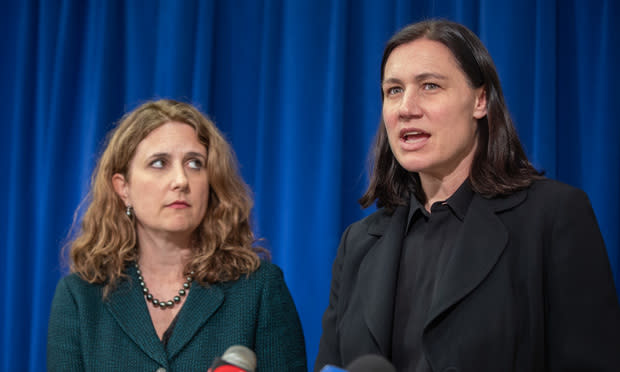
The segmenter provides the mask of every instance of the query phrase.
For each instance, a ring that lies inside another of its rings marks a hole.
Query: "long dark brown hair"
[[[542,176],[529,161],[523,149],[505,102],[496,68],[486,48],[475,34],[463,25],[445,20],[427,20],[407,26],[395,34],[388,42],[384,50],[381,67],[381,82],[383,81],[385,66],[392,51],[399,46],[423,38],[439,42],[450,50],[467,78],[468,82],[472,88],[485,87],[487,103],[487,116],[478,120],[478,144],[469,177],[472,189],[483,196],[489,198],[502,195],[508,195],[529,186],[534,180]],[[422,188],[418,174],[404,169],[397,161],[390,148],[383,119],[379,126],[371,154],[374,160],[369,187],[358,202],[365,208],[376,202],[378,207],[384,207],[390,210],[399,205],[406,205],[412,193],[423,203],[427,200]]]

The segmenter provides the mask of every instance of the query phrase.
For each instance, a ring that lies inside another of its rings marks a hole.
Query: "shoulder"
[[[100,307],[102,300],[103,290],[103,286],[89,283],[81,278],[78,274],[72,273],[60,279],[57,285],[52,304],[52,308],[61,310],[57,313],[63,313],[72,309],[90,309],[91,312]]]
[[[389,211],[385,208],[381,208],[366,217],[351,224],[345,231],[345,235],[355,236],[366,235],[382,235],[385,230],[392,220],[394,216],[394,211]]]
[[[267,282],[277,280],[283,280],[283,273],[280,267],[275,264],[265,260],[261,260],[260,266],[254,273],[250,274],[249,278],[261,282]]]
[[[359,265],[370,249],[376,245],[380,238],[386,234],[396,226],[404,225],[407,216],[408,206],[400,206],[391,212],[385,209],[380,209],[366,217],[348,226],[342,235],[336,258],[333,266],[333,270],[343,270],[352,272],[356,272]]]
[[[552,200],[562,200],[576,198],[587,198],[587,196],[583,190],[559,181],[547,178],[542,178],[544,179],[534,181],[528,190],[528,196],[541,198],[539,197],[549,198]]]
[[[590,200],[585,192],[578,188],[559,181],[545,178],[534,182],[527,191],[527,198],[528,204],[538,208],[547,209],[554,214],[563,213],[567,210],[578,211],[586,211],[591,209],[591,205]]]
[[[589,226],[592,231],[596,231],[596,218],[588,196],[583,190],[559,181],[545,178],[535,181],[527,188],[504,198],[495,198],[479,204],[482,205],[489,205],[494,212],[498,214],[506,226],[516,229],[530,232],[543,230],[551,232],[560,227],[573,228],[577,226]]]
[[[102,285],[94,284],[89,283],[83,279],[76,273],[72,273],[64,277],[59,280],[56,291],[57,293],[62,291],[70,293],[74,296],[78,296],[80,297],[84,296],[95,295],[100,296],[102,289]]]
[[[280,304],[281,307],[287,304],[292,304],[290,292],[286,284],[282,270],[276,265],[270,262],[262,260],[259,268],[254,272],[248,275],[243,276],[237,280],[220,284],[219,286],[224,292],[228,303],[237,305],[233,308],[261,308],[270,304]],[[291,305],[291,310],[295,307]]]
[[[92,285],[80,277],[80,275],[76,273],[70,273],[60,279],[59,284],[63,284],[72,287],[93,286]]]
[[[533,182],[530,186],[507,196],[503,196],[487,199],[478,196],[477,199],[484,200],[483,204],[491,207],[495,212],[499,212],[521,210],[551,211],[552,209],[567,208],[572,205],[589,206],[589,200],[585,192],[580,189],[562,182],[547,178],[542,178]]]
[[[266,260],[262,260],[257,270],[249,274],[241,276],[239,279],[227,282],[223,282],[218,285],[221,288],[226,292],[230,293],[232,291],[236,293],[253,293],[258,294],[265,290],[265,288],[272,287],[278,287],[284,285],[284,279],[282,270],[276,265]]]

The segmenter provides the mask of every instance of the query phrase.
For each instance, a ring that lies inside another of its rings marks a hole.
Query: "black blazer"
[[[457,246],[434,292],[421,343],[432,371],[620,371],[620,311],[606,250],[589,200],[583,191],[552,180],[536,181],[530,188],[504,198],[487,199],[475,194],[469,207],[461,234],[454,237]],[[327,364],[346,365],[359,356],[372,353],[391,359],[394,300],[401,248],[409,207],[399,207],[391,214],[382,209],[351,225],[343,235],[334,264],[329,305],[323,317],[323,329],[315,371]]]

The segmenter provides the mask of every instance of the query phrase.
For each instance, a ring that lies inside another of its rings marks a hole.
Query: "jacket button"
[[[166,369],[162,367],[161,367],[157,369],[156,372],[166,372]]]

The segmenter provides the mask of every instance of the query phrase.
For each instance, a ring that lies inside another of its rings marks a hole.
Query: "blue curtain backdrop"
[[[255,228],[273,254],[273,261],[283,268],[304,325],[310,366],[316,354],[320,335],[320,318],[327,304],[332,263],[342,231],[350,223],[368,214],[355,203],[367,184],[366,157],[380,117],[379,68],[382,49],[390,35],[405,24],[428,17],[444,17],[466,24],[480,36],[496,61],[507,99],[530,159],[549,176],[584,189],[589,194],[605,239],[618,287],[620,283],[620,90],[620,33],[615,29],[620,19],[620,2],[599,0],[523,0],[501,1],[469,0],[326,0],[132,1],[99,0],[25,1],[4,2],[0,16],[0,68],[1,156],[5,181],[0,182],[0,275],[3,303],[0,307],[0,370],[44,371],[47,323],[51,299],[58,279],[65,273],[59,253],[72,221],[73,212],[87,192],[90,175],[107,132],[124,113],[150,98],[167,97],[193,102],[212,117],[232,143],[240,161],[242,174],[256,195]]]

